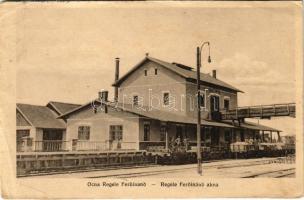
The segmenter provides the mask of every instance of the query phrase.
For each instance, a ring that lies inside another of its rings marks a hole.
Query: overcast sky
[[[239,106],[292,102],[295,102],[295,32],[295,9],[294,5],[288,8],[283,6],[259,8],[248,6],[241,9],[234,6],[224,7],[214,7],[198,6],[182,6],[178,4],[169,6],[164,4],[146,6],[140,3],[136,6],[124,3],[113,6],[102,4],[85,8],[77,6],[68,7],[61,4],[60,8],[52,7],[37,3],[32,6],[26,6],[18,13],[17,26],[17,102],[45,105],[49,100],[76,103],[85,103],[96,97],[99,89],[110,89],[110,96],[114,95],[112,85],[114,78],[114,57],[121,57],[121,75],[125,73],[132,67],[145,57],[145,52],[149,52],[150,56],[171,62],[178,62],[195,67],[196,46],[205,41],[211,41],[212,64],[203,63],[202,71],[209,74],[213,68],[218,71],[218,78],[231,84],[245,92],[239,95]],[[274,127],[283,129],[287,133],[294,133],[295,120],[290,118],[282,118],[270,122]]]

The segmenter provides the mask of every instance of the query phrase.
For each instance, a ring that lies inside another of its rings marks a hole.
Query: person
[[[170,150],[172,153],[175,149],[175,144],[174,146],[175,141],[173,137],[170,137],[169,141],[170,141],[169,151]]]
[[[188,149],[189,147],[189,143],[187,138],[186,137],[183,141],[184,146],[186,151],[190,149]]]
[[[181,144],[181,140],[180,136],[178,136],[175,141],[176,145],[179,147]]]

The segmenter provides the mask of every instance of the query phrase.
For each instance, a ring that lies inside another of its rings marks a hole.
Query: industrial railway
[[[152,168],[148,171],[143,171],[137,170],[140,172],[126,173],[120,173],[107,175],[89,176],[86,178],[118,178],[122,179],[133,178],[147,177],[151,177],[159,175],[164,175],[172,173],[181,173],[186,170],[190,170],[195,172],[197,167],[192,165],[191,166],[187,166],[179,168],[167,169],[154,169]],[[220,162],[215,160],[213,165],[204,166],[204,170],[213,169],[219,169],[238,168],[251,166],[265,165],[275,163],[281,163],[281,160],[286,158],[277,158],[273,159],[259,160],[252,161],[248,160],[248,162],[244,163],[237,163],[221,164],[223,163],[218,164],[215,162]],[[273,170],[258,172],[249,172],[245,175],[240,175],[239,179],[240,178],[260,178],[265,177],[274,178],[295,177],[295,167],[291,167],[286,169]]]
[[[276,178],[290,178],[295,177],[295,166],[294,164],[295,160],[287,157],[280,157],[276,158],[262,158],[234,160],[236,159],[205,161],[203,163],[203,176],[212,177],[219,177],[246,178],[261,178],[265,177]],[[52,177],[74,177],[96,179],[113,178],[122,179],[148,177],[187,177],[196,176],[196,164],[174,165],[146,164],[148,165],[134,166],[115,166],[97,169],[76,170],[58,171],[43,173],[32,173],[21,177],[41,177],[45,176]]]

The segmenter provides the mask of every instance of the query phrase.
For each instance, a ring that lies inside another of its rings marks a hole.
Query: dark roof
[[[57,114],[49,108],[45,106],[32,105],[26,104],[22,104],[18,103],[17,105],[17,109],[34,127],[41,128],[48,128],[61,129],[65,129],[66,127],[65,121],[61,119],[57,119]]]
[[[87,106],[91,106],[91,107],[95,106],[93,104],[95,103],[100,104],[100,102],[97,98],[96,100],[93,100],[89,102],[75,108],[69,111],[58,116],[57,118],[65,118],[71,114],[75,112],[79,111],[87,107]]]
[[[112,85],[114,86],[118,86],[130,75],[147,61],[151,61],[157,63],[162,66],[168,69],[169,70],[174,72],[186,79],[194,81],[196,80],[196,71],[191,70],[194,68],[186,66],[182,64],[176,63],[171,63],[154,58],[147,56],[147,57],[134,67],[130,70],[123,76]],[[202,83],[207,83],[225,88],[238,92],[242,92],[242,91],[236,88],[225,82],[213,77],[209,74],[201,73],[201,79]]]
[[[245,121],[246,122],[242,122],[241,121],[240,126],[238,126],[238,123],[235,123],[236,127],[239,127],[246,129],[251,129],[255,130],[268,131],[280,132],[282,131],[274,128],[259,124],[251,122]],[[232,124],[232,121],[228,120],[223,120],[223,122],[227,123]]]
[[[60,115],[68,112],[69,111],[74,110],[76,108],[82,106],[79,104],[65,103],[61,102],[51,101],[46,105],[51,105],[59,114]]]

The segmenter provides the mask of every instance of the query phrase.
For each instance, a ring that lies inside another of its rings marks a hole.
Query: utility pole
[[[200,89],[200,69],[201,65],[200,60],[200,49],[201,48],[197,47],[197,116],[198,114],[197,119],[197,154],[198,170],[198,174],[202,175],[202,164],[201,147],[201,106]]]
[[[209,64],[211,62],[210,51],[210,44],[209,42],[205,42],[200,46],[202,47],[197,47],[197,155],[198,169],[197,169],[199,174],[202,175],[202,161],[201,142],[201,128],[204,128],[203,126],[201,127],[201,106],[200,81],[200,69],[202,64],[201,61],[201,55],[204,45],[208,45],[209,51],[208,60]],[[206,100],[205,103],[206,105]]]

